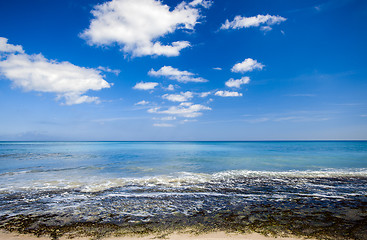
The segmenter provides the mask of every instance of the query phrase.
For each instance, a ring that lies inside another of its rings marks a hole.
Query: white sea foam
[[[75,189],[84,192],[97,192],[120,187],[125,187],[130,189],[134,187],[141,188],[141,187],[148,188],[179,188],[194,187],[200,189],[206,184],[222,184],[227,185],[236,182],[240,182],[250,178],[252,182],[261,182],[266,180],[281,183],[286,183],[296,179],[299,181],[305,180],[306,181],[318,178],[367,178],[367,169],[363,168],[361,169],[328,169],[317,171],[261,171],[237,170],[218,172],[210,174],[203,173],[180,172],[173,175],[164,175],[135,178],[111,178],[99,176],[72,176],[48,175],[38,180],[30,179],[29,181],[22,179],[18,181],[9,181],[8,176],[3,175],[0,179],[0,191],[35,190],[48,190]],[[316,183],[307,183],[315,185],[312,187],[318,187],[333,188],[333,186],[325,185],[316,186]]]

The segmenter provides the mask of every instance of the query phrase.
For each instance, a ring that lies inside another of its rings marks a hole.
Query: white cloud
[[[201,6],[205,8],[210,8],[212,6],[213,2],[214,1],[208,0],[193,0],[193,1],[189,3],[189,5],[194,7],[199,6]]]
[[[0,74],[4,76],[11,81],[15,87],[19,87],[25,91],[33,91],[49,93],[54,93],[57,95],[57,99],[63,99],[65,100],[64,104],[69,105],[94,102],[99,102],[99,97],[91,97],[83,94],[90,90],[98,91],[104,88],[110,88],[111,85],[106,81],[105,81],[99,70],[77,66],[67,62],[58,62],[55,60],[47,60],[42,54],[34,55],[30,55],[23,53],[22,47],[9,44],[7,44],[7,51],[20,52],[20,54],[11,54],[6,56],[0,63]]]
[[[198,120],[194,119],[185,119],[179,122],[182,124],[184,124],[190,122],[195,122]]]
[[[287,20],[286,18],[279,16],[273,16],[268,14],[266,15],[259,15],[251,17],[246,17],[236,16],[233,21],[229,22],[228,18],[225,22],[221,27],[221,29],[236,29],[254,27],[259,27],[260,25],[264,25],[268,27],[272,25],[279,24],[282,22]],[[265,30],[272,30],[268,28],[266,29],[262,29]]]
[[[190,82],[205,82],[209,81],[200,77],[195,77],[195,74],[187,71],[181,71],[176,68],[174,68],[170,66],[163,66],[162,68],[156,71],[152,68],[148,73],[148,75],[152,76],[159,77],[161,76],[166,77],[172,80],[176,80],[179,82],[185,83]]]
[[[185,92],[181,92],[180,94],[166,94],[161,97],[165,99],[166,99],[170,101],[177,102],[185,102],[193,98],[193,93],[189,91]]]
[[[225,83],[226,86],[230,87],[241,88],[241,85],[246,84],[248,84],[250,82],[250,78],[246,76],[239,79],[232,79],[232,78],[230,79],[226,82]]]
[[[165,89],[169,91],[174,91],[175,89],[175,88],[172,84],[168,84],[170,85],[166,88]]]
[[[155,88],[158,84],[159,83],[153,82],[139,82],[141,83],[137,83],[133,88],[133,89],[144,90],[151,90]]]
[[[145,105],[149,104],[149,101],[141,100],[143,101],[140,101],[134,104],[137,105]]]
[[[194,104],[191,102],[183,102],[179,104],[181,105],[179,106],[183,106],[188,107]]]
[[[204,98],[205,97],[210,96],[208,95],[212,94],[212,92],[203,92],[199,94],[199,96]]]
[[[272,27],[268,26],[264,26],[260,27],[260,30],[264,32],[267,32],[272,30]]]
[[[154,123],[153,126],[158,127],[174,127],[174,125],[173,124],[163,123]]]
[[[220,70],[219,71],[223,69],[219,67],[215,67],[212,69],[216,70]]]
[[[156,118],[152,118],[155,120],[168,121],[172,121],[176,120],[176,117],[172,116],[166,116],[168,117]]]
[[[96,69],[101,70],[105,72],[109,72],[115,74],[117,76],[119,75],[121,71],[119,70],[117,70],[111,69],[107,67],[100,66]]]
[[[159,107],[150,109],[147,111],[150,113],[167,114],[170,115],[176,115],[189,118],[194,118],[202,115],[202,113],[201,111],[207,110],[211,110],[211,108],[203,105],[197,104],[193,104],[195,105],[185,106],[182,105],[178,106],[174,106],[170,107],[166,110],[160,110],[160,108]]]
[[[257,69],[261,70],[266,66],[262,64],[253,59],[249,58],[248,58],[243,61],[243,62],[235,64],[232,68],[231,71],[234,72],[243,72],[241,73],[252,71]]]
[[[218,91],[214,94],[217,96],[226,97],[238,97],[242,96],[242,93],[227,91]]]
[[[16,45],[8,44],[8,39],[6,38],[0,37],[0,53],[3,52],[8,53],[12,53],[16,52],[20,53],[24,53],[24,51],[21,45]]]
[[[190,3],[183,2],[177,5],[174,9],[170,10],[170,7],[157,0],[112,0],[95,6],[91,13],[95,17],[91,20],[89,28],[84,30],[81,37],[87,40],[90,45],[108,45],[119,44],[124,52],[137,56],[154,55],[178,56],[181,50],[191,45],[186,41],[176,41],[164,46],[158,39],[179,29],[189,30],[193,30],[198,21],[201,17],[199,10],[194,7],[201,6],[210,7],[209,1],[194,1]]]

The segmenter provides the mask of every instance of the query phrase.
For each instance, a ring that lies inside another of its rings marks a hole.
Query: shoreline
[[[232,240],[230,239],[239,240],[300,240],[304,239],[317,240],[313,238],[304,238],[295,236],[283,237],[266,236],[258,233],[248,233],[244,234],[234,233],[228,233],[221,231],[217,231],[219,232],[214,232],[199,234],[178,233],[174,233],[167,235],[161,236],[153,235],[153,234],[141,236],[129,236],[113,237],[109,237],[101,238],[101,240],[148,240],[155,239],[178,240]],[[45,240],[56,239],[51,237],[42,236],[38,237],[34,235],[28,234],[21,234],[13,232],[8,232],[0,229],[0,240]],[[74,240],[89,240],[94,239],[93,237],[75,237]],[[65,237],[55,238],[59,240],[66,240],[72,238]]]

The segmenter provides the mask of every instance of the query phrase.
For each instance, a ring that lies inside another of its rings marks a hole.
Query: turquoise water
[[[64,171],[61,175],[70,174],[76,171],[80,174],[90,174],[108,177],[134,177],[153,176],[163,174],[173,174],[179,172],[212,173],[231,170],[274,171],[314,171],[328,169],[358,169],[367,168],[367,142],[0,142],[0,174],[11,173],[25,173],[54,171],[56,176],[56,171]]]
[[[354,213],[357,219],[365,219],[367,215],[365,207],[367,202],[367,141],[321,141],[319,142],[0,142],[0,223],[18,216],[39,216],[39,223],[51,224],[49,217],[43,218],[45,214],[57,216],[58,224],[64,224],[95,221],[120,224],[128,218],[148,222],[153,218],[168,219],[179,214],[188,218],[184,222],[193,221],[199,213],[207,219],[215,219],[213,214],[236,212],[249,206],[255,209],[265,206],[280,206],[279,211],[292,211],[299,208],[311,207],[306,214],[338,214],[348,208],[361,210]],[[250,210],[245,214],[252,214]]]
[[[147,179],[179,179],[191,176],[193,182],[197,178],[200,182],[205,177],[221,174],[231,175],[235,177],[251,175],[292,175],[307,176],[350,175],[367,176],[367,141],[351,142],[352,141],[342,142],[337,141],[327,142],[320,142],[0,142],[0,190],[5,191],[28,189],[36,189],[73,188],[103,190],[125,184],[126,181],[147,181]]]

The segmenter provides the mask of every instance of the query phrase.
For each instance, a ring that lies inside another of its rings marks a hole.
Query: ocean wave
[[[225,171],[213,173],[204,173],[180,172],[170,175],[162,175],[145,177],[129,178],[113,178],[92,176],[62,177],[59,174],[57,179],[40,179],[27,182],[22,182],[0,185],[0,191],[19,190],[41,190],[64,189],[75,189],[82,192],[98,192],[120,187],[131,188],[186,188],[199,188],[205,186],[212,185],[224,187],[234,185],[232,184],[247,183],[256,184],[256,182],[271,182],[279,184],[288,184],[296,180],[298,184],[303,181],[303,185],[312,185],[313,188],[319,187],[330,188],[334,188],[334,186],[311,181],[316,179],[347,178],[367,178],[367,168],[361,168],[359,169],[327,169],[316,171],[261,171],[239,170]],[[29,172],[35,172],[33,169]]]

